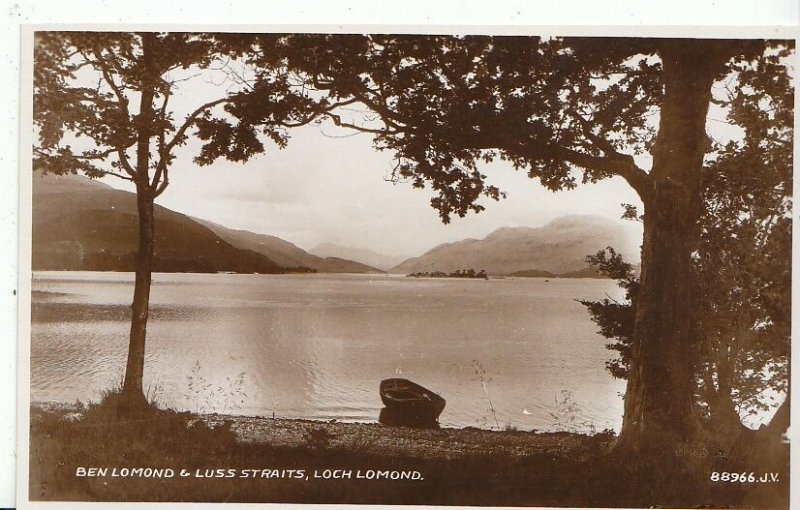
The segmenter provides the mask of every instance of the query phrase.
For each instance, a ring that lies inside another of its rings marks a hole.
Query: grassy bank
[[[74,406],[67,407],[36,405],[31,409],[30,499],[36,500],[246,502],[419,504],[524,506],[691,507],[727,507],[731,506],[788,507],[788,452],[777,456],[776,464],[752,466],[747,471],[780,473],[778,483],[727,483],[710,481],[711,473],[742,470],[721,456],[688,454],[680,464],[670,465],[619,458],[610,453],[616,437],[608,433],[591,436],[567,433],[544,433],[466,429],[419,429],[363,424],[193,414],[151,409],[134,419],[119,419],[112,405]]]

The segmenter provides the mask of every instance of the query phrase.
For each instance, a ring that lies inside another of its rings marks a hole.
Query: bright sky
[[[440,244],[468,238],[482,238],[500,227],[541,226],[553,219],[566,214],[593,214],[617,221],[630,231],[632,239],[641,239],[641,225],[620,219],[623,203],[640,204],[637,196],[621,178],[614,178],[595,184],[579,186],[576,190],[552,193],[527,177],[525,171],[514,171],[510,164],[499,162],[481,168],[491,182],[509,195],[499,202],[485,200],[486,210],[479,214],[471,213],[464,218],[453,217],[450,225],[444,225],[429,203],[433,191],[413,189],[410,184],[388,183],[394,153],[373,150],[371,136],[346,130],[329,124],[293,129],[288,147],[282,150],[267,142],[267,152],[244,164],[220,160],[208,167],[201,167],[191,162],[200,145],[194,140],[180,150],[170,172],[170,186],[156,202],[176,211],[234,228],[278,236],[307,250],[323,242],[370,249],[384,254],[406,257],[417,256]],[[202,103],[222,96],[229,84],[219,72],[181,82],[179,91],[170,101],[179,120]],[[108,176],[103,182],[121,189],[133,190],[129,183]],[[132,97],[131,110],[138,109],[136,98]],[[96,83],[96,78],[87,76],[88,83]]]
[[[595,214],[617,221],[622,213],[621,202],[639,204],[634,192],[619,178],[565,192],[552,193],[527,177],[524,171],[516,172],[508,164],[496,163],[483,169],[492,182],[508,193],[508,198],[499,202],[485,200],[486,210],[461,219],[456,217],[446,226],[429,203],[433,191],[413,189],[410,184],[394,184],[387,181],[391,169],[392,153],[373,151],[370,136],[363,134],[342,138],[326,136],[337,132],[333,127],[313,126],[294,131],[288,147],[282,151],[275,148],[244,165],[220,161],[209,167],[197,167],[187,157],[177,161],[170,176],[170,186],[158,201],[172,209],[234,228],[275,235],[308,249],[325,242],[368,248],[390,255],[416,256],[439,244],[469,237],[480,238],[503,226],[540,226],[559,216],[567,214]],[[619,221],[631,229],[633,235],[642,235],[638,223]]]
[[[388,255],[403,257],[417,256],[442,243],[483,237],[500,227],[539,227],[560,216],[569,214],[596,215],[618,222],[628,230],[632,239],[638,243],[642,232],[640,223],[620,220],[623,202],[641,207],[637,194],[619,177],[579,187],[572,191],[550,192],[504,161],[482,166],[481,171],[489,176],[489,182],[507,193],[507,198],[498,202],[483,200],[486,210],[480,214],[470,213],[464,218],[453,217],[450,225],[444,225],[429,202],[434,192],[389,182],[394,153],[373,150],[371,136],[339,128],[329,122],[291,130],[289,146],[282,150],[266,141],[267,152],[244,164],[220,160],[208,167],[199,167],[191,160],[199,151],[199,141],[193,140],[180,149],[170,172],[170,186],[158,200],[159,204],[183,213],[234,228],[278,236],[308,250],[324,242],[369,249]],[[242,87],[223,72],[191,70],[169,77],[178,81],[175,95],[169,100],[176,119],[182,119],[198,106]],[[741,136],[739,130],[725,123],[725,112],[715,105],[710,111],[706,130],[719,143]],[[110,177],[103,181],[117,188],[133,190],[129,183]],[[636,163],[647,171],[651,165],[650,157],[636,156]],[[248,76],[247,71],[234,62],[228,65],[240,76]],[[97,84],[97,75],[78,76],[78,80]],[[138,96],[130,96],[132,111],[138,109]],[[658,114],[649,117],[652,127],[657,127]],[[721,87],[715,94],[724,94]]]
[[[199,152],[200,142],[190,137],[187,145],[178,149],[170,173],[170,186],[156,202],[179,212],[218,223],[231,228],[278,236],[307,250],[325,242],[360,248],[368,248],[383,254],[400,257],[417,256],[440,244],[468,238],[482,238],[501,227],[539,227],[560,216],[572,214],[595,215],[619,222],[636,242],[640,241],[642,232],[640,223],[620,220],[623,203],[642,206],[637,196],[621,177],[579,187],[572,191],[550,192],[506,162],[496,162],[479,168],[488,176],[488,181],[507,193],[507,198],[499,201],[483,200],[486,210],[479,214],[471,213],[464,218],[453,217],[450,224],[444,225],[429,204],[433,191],[413,189],[410,184],[396,184],[389,181],[394,153],[373,150],[371,135],[338,128],[330,122],[291,130],[289,146],[282,150],[270,142],[265,142],[267,152],[243,164],[219,160],[209,167],[199,167],[191,159]],[[168,78],[177,84],[169,103],[178,124],[199,106],[241,88],[241,83],[222,70],[206,71],[174,71]],[[725,112],[715,105],[710,111],[706,130],[720,144],[739,136],[741,131],[725,123]],[[77,77],[79,84],[97,85],[99,75],[84,67]],[[109,176],[103,182],[121,189],[134,190],[130,183]],[[235,61],[226,63],[226,69],[235,71],[237,77],[249,77],[248,71]],[[652,159],[638,155],[635,160],[642,169],[649,170]],[[138,94],[130,94],[130,111],[138,110]],[[78,147],[86,142],[72,138],[63,142]],[[652,127],[657,127],[657,113],[649,118]],[[721,87],[715,94],[724,94]]]

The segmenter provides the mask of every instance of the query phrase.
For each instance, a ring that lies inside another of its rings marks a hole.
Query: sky
[[[471,212],[464,218],[452,217],[450,224],[445,225],[431,206],[432,190],[413,189],[409,183],[394,183],[389,181],[394,153],[374,150],[371,135],[348,130],[326,123],[290,130],[290,142],[284,150],[266,141],[266,152],[243,164],[219,160],[204,168],[191,161],[199,149],[199,141],[191,140],[179,150],[170,171],[170,186],[157,200],[158,204],[182,213],[233,228],[277,236],[307,250],[323,243],[370,249],[382,254],[403,258],[417,256],[440,244],[468,238],[482,238],[501,227],[539,227],[562,215],[595,215],[619,222],[634,240],[641,238],[641,224],[620,220],[623,210],[620,203],[641,204],[637,196],[621,178],[614,178],[570,190],[553,193],[526,176],[526,170],[515,171],[506,161],[479,166],[489,181],[508,194],[498,202],[488,199],[481,200],[487,209],[479,214]],[[220,73],[197,75],[191,71],[189,80],[178,82],[177,94],[169,100],[177,119],[181,119],[198,105],[221,96],[235,86]],[[104,183],[120,189],[133,190],[131,184],[111,176],[103,179]],[[97,83],[96,76],[79,76],[85,83]],[[131,111],[137,110],[136,98],[132,96]]]
[[[408,183],[389,182],[393,153],[373,150],[371,136],[363,134],[341,138],[342,131],[332,126],[310,126],[295,131],[287,148],[268,147],[267,152],[245,164],[219,161],[208,167],[199,167],[186,157],[179,158],[171,171],[169,189],[157,200],[161,205],[189,215],[213,221],[229,227],[278,236],[307,250],[323,242],[371,249],[380,253],[405,257],[416,256],[439,244],[467,238],[481,238],[501,227],[537,227],[565,214],[591,214],[618,221],[634,235],[641,235],[640,226],[634,222],[618,220],[622,213],[621,202],[639,204],[637,196],[622,179],[616,178],[566,191],[552,193],[506,163],[494,163],[481,168],[491,182],[507,192],[507,198],[497,201],[483,199],[486,210],[478,214],[470,213],[464,218],[453,217],[450,224],[445,225],[430,204],[433,191],[415,189]]]
[[[640,223],[621,219],[624,204],[634,204],[642,212],[641,200],[622,178],[615,177],[567,191],[551,192],[506,161],[479,165],[479,170],[488,176],[487,181],[508,195],[498,202],[482,198],[483,213],[470,212],[465,218],[452,217],[450,224],[444,224],[429,202],[435,193],[429,189],[419,190],[406,183],[390,182],[394,153],[374,149],[371,135],[338,127],[329,121],[289,130],[290,142],[284,150],[265,140],[266,152],[243,164],[220,160],[203,168],[192,161],[200,148],[200,141],[190,137],[186,145],[178,148],[170,172],[170,186],[156,201],[164,207],[231,228],[277,236],[309,251],[324,242],[370,250],[396,258],[416,257],[439,245],[468,238],[483,238],[500,227],[539,227],[563,215],[595,215],[617,222],[638,245],[643,232]],[[249,77],[246,69],[235,61],[226,63],[225,69],[203,70],[173,71],[169,77],[176,87],[169,104],[178,125],[199,106],[243,87],[228,71],[235,70],[237,77]],[[740,130],[728,124],[720,107],[711,106],[706,130],[720,144],[741,136]],[[96,86],[99,75],[86,67],[75,76],[78,84]],[[131,183],[109,176],[102,181],[116,188],[134,191]],[[634,156],[638,167],[648,170],[653,162],[648,155]],[[138,111],[138,94],[130,94],[130,111]],[[657,128],[658,114],[649,117],[650,127]],[[81,141],[74,139],[63,142],[80,147]],[[726,93],[720,83],[715,94]],[[346,114],[357,117],[359,113],[350,111]]]

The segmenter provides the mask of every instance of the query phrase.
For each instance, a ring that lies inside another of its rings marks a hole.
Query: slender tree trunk
[[[152,276],[152,266],[154,247],[154,202],[149,190],[138,189],[137,194],[137,203],[139,222],[139,245],[137,254],[134,292],[128,356],[123,389],[124,400],[127,405],[134,408],[141,407],[145,404],[145,398],[143,390],[143,378],[147,322],[149,313],[149,301]]]
[[[690,41],[666,41],[662,52],[664,89],[659,132],[653,154],[653,165],[650,175],[652,187],[642,197],[645,207],[642,258],[641,291],[637,301],[633,338],[634,347],[625,401],[625,412],[618,450],[640,454],[647,450],[659,454],[679,454],[674,447],[699,440],[701,429],[695,406],[696,385],[692,353],[691,322],[691,257],[699,238],[699,220],[701,209],[701,169],[708,142],[705,128],[712,83],[729,57],[722,44],[699,45]]]
[[[704,425],[706,429],[713,434],[713,439],[717,447],[727,452],[746,427],[742,423],[737,411],[732,396],[731,372],[723,366],[727,362],[717,362],[705,367],[701,376],[700,398],[707,404],[708,420]],[[714,347],[712,357],[718,358],[724,355]]]
[[[143,33],[142,38],[143,61],[146,66],[142,81],[137,130],[137,152],[135,181],[137,192],[137,206],[139,225],[139,243],[137,255],[134,292],[128,356],[122,394],[123,407],[131,414],[146,406],[146,400],[143,389],[143,380],[146,333],[149,310],[149,301],[152,276],[152,266],[154,247],[154,197],[150,182],[150,141],[153,135],[152,121],[154,117],[153,102],[155,95],[155,73],[152,69],[151,47],[153,34]]]

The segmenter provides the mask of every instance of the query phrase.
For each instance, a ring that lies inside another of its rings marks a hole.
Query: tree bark
[[[149,189],[141,189],[137,188],[137,205],[139,221],[139,245],[137,254],[134,292],[127,364],[123,388],[123,398],[125,405],[133,409],[140,408],[146,404],[143,388],[143,377],[145,353],[146,333],[149,311],[149,301],[152,276],[152,266],[154,247],[154,202]]]
[[[128,356],[122,394],[122,404],[126,411],[133,413],[147,406],[143,388],[143,380],[146,333],[149,311],[149,301],[152,278],[152,267],[154,248],[154,195],[150,181],[150,141],[154,134],[152,123],[154,116],[153,101],[155,97],[155,81],[157,77],[153,69],[152,42],[154,34],[145,32],[142,36],[142,58],[144,65],[138,118],[135,120],[137,131],[137,156],[134,180],[137,192],[137,208],[139,224],[139,243],[136,261],[135,281]]]
[[[694,40],[681,41],[664,41],[661,53],[663,63],[664,91],[659,130],[653,153],[653,166],[649,176],[649,188],[641,196],[645,207],[642,255],[641,291],[638,297],[633,337],[633,351],[625,401],[625,412],[618,450],[638,454],[648,450],[660,455],[672,453],[680,456],[679,448],[687,443],[695,444],[702,436],[695,405],[696,384],[691,345],[691,257],[699,238],[699,220],[701,209],[701,168],[708,144],[705,125],[713,82],[730,56],[723,43],[699,45]]]
[[[724,451],[730,451],[742,434],[749,430],[744,426],[738,413],[732,395],[732,387],[726,379],[728,376],[721,373],[717,376],[719,380],[719,389],[708,392],[706,398],[710,413],[707,429],[712,433],[715,446]]]

